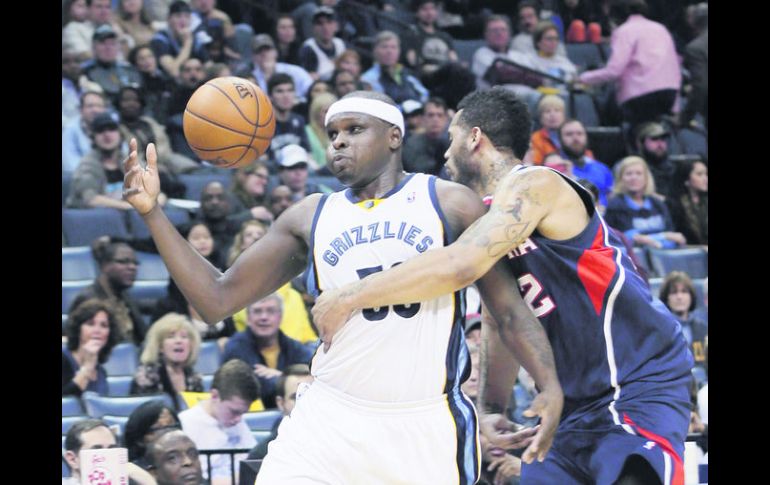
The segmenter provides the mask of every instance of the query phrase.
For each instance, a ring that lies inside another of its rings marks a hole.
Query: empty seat
[[[708,154],[707,142],[707,138],[703,132],[701,131],[688,128],[677,130],[676,136],[681,154],[693,154],[706,159]]]
[[[691,373],[695,377],[697,384],[699,390],[702,387],[707,383],[708,379],[705,369],[702,367],[697,365],[692,368]]]
[[[691,279],[704,278],[708,276],[708,253],[704,250],[700,248],[686,248],[682,249],[649,249],[650,261],[653,268],[658,275],[664,276],[673,271],[683,271],[689,275]]]
[[[655,278],[649,278],[648,282],[650,286],[650,291],[653,298],[659,299],[660,288],[661,288],[663,282],[663,278],[657,277]]]
[[[89,209],[62,209],[62,227],[67,246],[89,246],[96,238],[106,235],[127,238],[129,234],[125,220],[124,211],[108,208],[93,208]]]
[[[113,397],[129,396],[131,384],[133,380],[133,375],[119,375],[109,376],[107,377],[108,387],[108,396]]]
[[[62,248],[62,281],[92,280],[96,278],[98,271],[95,263],[93,259],[90,247],[86,246],[80,247],[72,247]]]
[[[627,155],[625,144],[621,128],[612,126],[587,126],[586,129],[588,140],[588,146],[592,151],[596,159],[611,167],[618,161]]]
[[[277,410],[266,410],[266,411],[247,413],[243,414],[243,419],[252,431],[266,430],[267,431],[271,430],[276,420],[280,419],[282,415],[281,411]]]
[[[472,63],[473,56],[476,50],[486,45],[486,41],[483,39],[473,39],[469,40],[454,40],[454,49],[461,61],[466,61],[470,67]]]
[[[648,277],[655,276],[651,270],[646,249],[647,248],[641,247],[633,247],[633,251],[636,258],[638,262],[647,273]]]
[[[318,184],[323,192],[326,193],[336,192],[337,191],[342,190],[346,187],[335,177],[331,176],[313,176],[309,178],[309,182],[314,182]]]
[[[697,299],[696,303],[697,307],[705,307],[705,278],[694,278],[692,280],[695,288]]]
[[[85,410],[82,405],[79,399],[73,396],[62,396],[62,417],[71,416],[75,416],[86,415]]]
[[[147,239],[151,237],[149,229],[143,219],[136,211],[128,211],[128,219],[131,235],[137,239]],[[186,223],[191,219],[188,211],[183,209],[166,206],[163,211],[172,223],[176,226]]]
[[[84,414],[83,415],[71,416],[62,416],[62,435],[66,435],[72,425],[84,419],[88,419],[90,417]]]
[[[587,93],[574,91],[569,94],[568,104],[571,117],[576,119],[582,123],[586,127],[597,127],[601,124],[596,104],[592,96]]]
[[[252,434],[257,442],[257,445],[259,445],[269,438],[272,434],[271,431],[262,430],[259,430],[255,431],[251,431]]]
[[[597,44],[589,43],[566,43],[565,46],[568,59],[576,66],[579,72],[600,68],[605,65],[605,61],[602,55],[600,48]]]
[[[164,393],[154,395],[123,397],[114,397],[100,396],[95,393],[89,392],[83,393],[83,400],[89,416],[96,418],[100,418],[106,415],[115,416],[129,416],[134,409],[145,402],[156,400],[161,400],[173,407],[172,401],[169,395]]]
[[[128,420],[128,416],[121,416],[105,415],[101,418],[112,428],[117,428],[117,433],[118,437],[122,437],[124,433],[125,425]]]
[[[62,195],[61,197],[62,201],[62,207],[64,207],[66,203],[66,200],[69,194],[73,173],[71,172],[62,172],[62,187],[61,185]]]
[[[191,200],[200,200],[201,191],[210,181],[218,181],[222,183],[225,189],[229,188],[231,180],[231,175],[229,171],[220,169],[221,173],[191,174],[183,174],[179,175],[179,180],[186,186],[185,198]]]
[[[117,345],[113,348],[109,358],[104,367],[108,376],[133,376],[138,364],[137,348],[135,344],[130,342],[126,342]]]
[[[198,358],[194,366],[195,371],[204,374],[214,374],[219,368],[221,364],[221,353],[216,340],[202,341]]]
[[[213,374],[205,375],[206,374],[202,375],[202,380],[204,392],[210,392],[213,381],[214,376]]]
[[[62,314],[66,314],[69,313],[70,306],[78,294],[85,288],[91,285],[93,281],[83,280],[77,281],[62,281]]]
[[[168,280],[148,280],[146,281],[136,281],[132,287],[128,291],[130,297],[137,301],[144,300],[155,300],[167,297],[167,292]]]
[[[154,280],[169,280],[169,273],[167,268],[160,255],[158,254],[137,251],[135,254],[140,264],[138,267],[136,281]]]

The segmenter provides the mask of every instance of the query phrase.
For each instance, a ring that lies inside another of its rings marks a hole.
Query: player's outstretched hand
[[[522,460],[529,465],[536,457],[541,463],[545,458],[551,446],[560,420],[563,404],[563,396],[560,389],[557,391],[542,391],[534,398],[529,408],[523,412],[524,416],[529,417],[540,416],[541,419],[539,429],[532,442],[522,455]]]
[[[123,198],[133,206],[140,215],[147,215],[157,204],[160,191],[160,180],[158,174],[156,149],[153,143],[148,144],[146,151],[147,166],[143,169],[138,159],[136,138],[132,138],[129,143],[129,154],[123,163],[124,175]]]
[[[340,297],[340,289],[324,290],[316,300],[312,310],[313,321],[324,344],[324,352],[328,351],[331,345],[334,336],[350,317],[353,309],[347,307],[342,303]]]
[[[531,444],[540,426],[528,428],[522,426],[509,420],[501,414],[482,414],[479,416],[480,430],[484,437],[488,442],[490,448],[497,448],[508,450],[523,448]]]

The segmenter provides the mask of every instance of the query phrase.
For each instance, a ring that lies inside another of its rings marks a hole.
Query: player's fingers
[[[148,168],[153,170],[157,172],[157,157],[156,148],[154,143],[148,143],[146,151],[146,156],[147,164]]]

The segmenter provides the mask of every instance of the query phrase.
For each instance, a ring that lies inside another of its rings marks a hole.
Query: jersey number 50
[[[383,320],[388,314],[390,310],[390,307],[379,307],[377,308],[371,308],[363,309],[362,313],[365,319],[371,321],[376,321]],[[394,305],[393,309],[395,313],[403,318],[410,318],[417,314],[420,308],[420,303],[413,303],[411,304]],[[383,271],[383,266],[374,266],[376,267],[363,268],[356,270],[360,279],[362,279],[369,275]],[[401,263],[394,263],[393,267],[394,267]]]

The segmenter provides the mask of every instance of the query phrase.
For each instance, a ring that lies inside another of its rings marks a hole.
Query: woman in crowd
[[[123,445],[128,451],[128,460],[144,469],[148,469],[150,462],[145,455],[148,445],[163,432],[169,429],[181,429],[181,423],[175,410],[162,400],[159,399],[145,402],[132,411],[124,428]]]
[[[155,32],[150,19],[144,7],[144,0],[120,0],[118,4],[118,10],[115,22],[124,34],[121,38],[121,43],[124,50],[124,54],[128,54],[130,50],[136,46],[149,44]]]
[[[69,313],[67,324],[67,347],[62,349],[62,396],[67,395],[79,396],[85,391],[91,391],[101,395],[108,395],[107,373],[102,365],[107,361],[113,348],[118,342],[117,330],[111,310],[106,302],[95,299],[89,299],[84,301]]]
[[[684,335],[690,345],[691,351],[695,360],[695,365],[705,368],[706,364],[706,347],[708,332],[708,324],[692,315],[697,305],[697,294],[693,282],[687,273],[680,271],[673,271],[665,277],[659,292],[659,298],[675,316],[681,324]]]
[[[566,56],[562,55],[557,52],[559,46],[560,38],[558,28],[552,22],[546,21],[538,24],[533,34],[533,42],[537,52],[530,57],[532,65],[535,69],[561,79],[565,82],[557,82],[546,78],[544,86],[548,88],[555,88],[566,94],[566,83],[571,81],[577,77],[577,68]]]
[[[163,392],[170,395],[176,410],[180,410],[181,402],[177,393],[186,392],[203,392],[203,384],[201,375],[195,372],[193,368],[199,354],[201,342],[200,335],[184,315],[170,313],[161,318],[152,325],[147,335],[145,346],[140,358],[140,364],[135,373],[130,392],[134,395],[156,394]]]
[[[561,148],[558,130],[565,120],[565,103],[563,99],[556,95],[545,95],[538,101],[537,108],[538,117],[541,128],[531,134],[531,156],[535,165],[542,165],[545,155],[553,152],[562,153]]]
[[[245,167],[238,168],[233,174],[229,197],[231,208],[231,213],[249,219],[256,219],[269,224],[273,219],[273,215],[266,206],[268,204],[266,191],[269,180],[269,170],[266,164],[258,161]]]
[[[334,94],[328,93],[323,93],[313,97],[314,98],[310,105],[308,123],[305,127],[305,131],[311,147],[311,155],[315,161],[319,170],[326,166],[326,151],[330,141],[325,126],[325,117],[328,110],[332,103],[336,102],[338,98]]]
[[[708,168],[705,162],[698,160],[688,160],[677,163],[672,182],[672,193],[666,200],[675,229],[683,234],[689,244],[700,245],[708,245]]]
[[[297,32],[294,19],[290,13],[279,14],[276,20],[274,36],[272,36],[276,41],[276,48],[278,52],[278,61],[295,65],[299,65],[299,50],[302,44],[301,40],[297,38]]]
[[[139,72],[142,77],[142,86],[146,107],[143,114],[150,116],[163,126],[168,116],[168,105],[174,85],[174,80],[159,67],[156,56],[148,44],[139,44],[128,53],[128,60]]]

